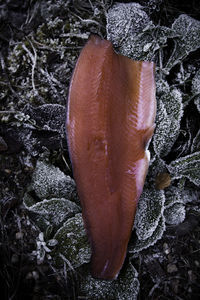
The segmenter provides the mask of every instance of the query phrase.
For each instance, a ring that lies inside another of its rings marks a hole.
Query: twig
[[[74,272],[75,271],[71,263],[70,262],[63,254],[59,253],[59,256],[63,259],[64,263],[65,261],[66,263],[70,269]]]
[[[13,114],[11,113],[15,114],[20,112],[18,111],[8,111],[4,110],[6,111],[0,111],[0,114],[11,114],[9,113]]]
[[[69,166],[63,154],[62,157],[62,158],[65,164],[69,171],[70,170],[71,171]]]
[[[28,48],[23,44],[22,46],[25,51],[26,51],[30,58],[32,62],[32,77],[31,75],[32,81],[32,86],[35,93],[36,91],[34,79],[35,70],[37,58],[37,53],[31,41],[29,39],[29,43],[31,44],[34,54],[34,55],[30,52]]]
[[[84,33],[73,33],[69,32],[71,33],[65,33],[60,35],[60,37],[73,37],[85,39],[87,40],[88,38],[88,34]]]
[[[83,24],[88,24],[86,25],[91,24],[93,24],[103,27],[100,23],[94,20],[88,19],[83,19],[79,16],[74,13],[71,12],[71,14],[78,18]]]

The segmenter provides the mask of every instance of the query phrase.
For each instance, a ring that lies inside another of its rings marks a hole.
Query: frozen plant
[[[120,273],[122,274],[118,280],[111,281],[97,280],[93,278],[88,274],[89,272],[87,271],[86,275],[83,279],[81,285],[81,291],[85,292],[88,295],[89,299],[105,299],[110,300],[114,299],[118,300],[125,299],[136,300],[139,290],[139,285],[138,274],[136,270],[129,261],[128,267]]]
[[[199,168],[200,160],[198,147],[200,134],[198,132],[193,142],[194,153],[173,160],[169,163],[166,158],[171,151],[180,134],[180,126],[184,113],[184,109],[191,99],[195,99],[195,103],[198,109],[199,99],[199,73],[197,72],[192,82],[192,94],[185,104],[186,95],[182,92],[185,81],[189,82],[194,73],[194,67],[190,66],[191,72],[184,72],[182,61],[187,57],[190,52],[194,51],[200,47],[200,22],[186,15],[180,15],[174,22],[170,28],[153,24],[146,13],[141,6],[136,3],[116,3],[109,10],[107,14],[107,35],[120,53],[138,60],[142,59],[146,60],[159,58],[159,63],[156,74],[157,104],[156,129],[150,147],[152,154],[149,171],[143,193],[139,201],[135,222],[137,238],[133,244],[130,244],[129,250],[131,253],[139,251],[152,245],[161,237],[165,229],[165,223],[178,224],[184,220],[186,212],[185,206],[189,198],[183,203],[178,197],[187,188],[184,184],[177,187],[177,180],[188,180],[198,186],[200,182],[200,177]],[[169,172],[170,179],[170,188],[165,191],[155,191],[155,178],[161,172]],[[180,63],[180,71],[177,76],[176,85],[170,85],[166,75],[169,75],[173,67]],[[173,50],[169,58],[166,59],[165,54],[169,39],[173,44]],[[180,79],[180,74],[186,74],[182,81]],[[173,203],[171,199],[175,199]]]
[[[142,60],[156,60],[157,111],[156,122],[156,129],[150,147],[152,157],[143,193],[139,201],[134,227],[136,234],[135,240],[130,242],[128,249],[130,256],[135,255],[140,251],[153,245],[162,237],[167,224],[176,225],[184,220],[187,210],[187,203],[192,202],[196,195],[193,190],[200,185],[200,130],[196,130],[194,136],[190,133],[190,146],[180,145],[188,151],[177,154],[174,148],[179,139],[183,119],[185,118],[185,110],[193,100],[199,113],[200,85],[200,72],[193,66],[187,66],[185,59],[189,54],[200,47],[200,22],[186,15],[181,15],[168,27],[153,24],[143,7],[137,3],[116,3],[106,12],[107,26],[107,37],[113,44],[118,52],[133,59]],[[67,270],[73,270],[79,268],[86,274],[81,283],[81,291],[87,295],[88,299],[136,299],[139,289],[139,282],[134,267],[129,263],[119,275],[118,280],[111,282],[101,282],[90,277],[86,264],[90,261],[91,251],[86,235],[82,218],[80,204],[76,196],[74,180],[63,173],[60,169],[41,159],[36,164],[30,189],[24,197],[24,203],[29,212],[37,214],[36,222],[46,230],[52,226],[51,237],[58,242],[57,247],[51,251],[51,256],[59,266],[67,263]],[[86,37],[82,35],[80,24],[88,20],[81,19],[72,25],[62,23],[62,18],[49,20],[53,6],[62,16],[61,8],[63,1],[56,2],[48,1],[44,6],[51,4],[48,9],[43,11],[48,24],[43,24],[38,28],[36,35],[41,45],[45,45],[49,51],[43,50],[34,69],[38,71],[36,77],[42,84],[38,89],[42,99],[46,104],[30,110],[33,116],[37,116],[37,112],[50,113],[52,108],[47,99],[48,91],[53,95],[53,101],[60,104],[66,96],[63,92],[62,85],[56,80],[60,76],[69,81],[70,67],[75,63],[75,52],[66,51],[66,46],[71,45],[76,46],[76,39]],[[15,74],[19,69],[19,64],[24,61],[29,79],[28,83],[23,83],[29,91],[24,92],[26,100],[30,92],[31,73],[27,66],[31,64],[30,56],[21,44],[17,47],[14,46],[9,58],[13,57],[13,62],[10,66],[10,74]],[[56,50],[60,59],[66,58],[61,67],[54,66],[56,77],[46,71],[44,67],[51,47]],[[35,254],[41,262],[44,258],[46,253],[49,254],[50,246],[44,242],[43,235],[37,241],[37,250]],[[49,118],[49,122],[46,127],[42,119],[37,120],[43,130],[58,131],[59,118]],[[155,186],[156,176],[167,172],[169,176],[169,184],[157,191]],[[34,51],[29,42],[27,46],[28,51]],[[63,111],[61,105],[56,107],[56,111]],[[56,38],[51,33],[55,28]],[[64,13],[67,8],[67,3],[64,4]],[[36,51],[39,46],[35,42]],[[178,71],[174,71],[174,65]],[[32,197],[35,192],[36,198]],[[190,91],[188,96],[186,90]],[[61,99],[58,95],[62,95]]]
[[[48,246],[54,246],[58,243],[57,242],[56,240],[49,240],[48,243],[45,242],[44,237],[44,233],[42,232],[40,232],[38,238],[36,239],[36,243],[37,249],[32,252],[32,255],[37,257],[37,263],[40,264],[44,262],[45,257],[47,257],[47,259],[51,259],[51,257],[49,253],[52,251]]]

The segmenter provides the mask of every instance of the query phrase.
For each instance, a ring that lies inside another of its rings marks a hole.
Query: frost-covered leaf
[[[170,165],[168,165],[168,169],[173,177],[177,179],[180,178],[185,177],[189,179],[192,182],[197,185],[200,185],[200,152],[196,152],[194,153],[180,158],[170,163]]]
[[[25,196],[24,203],[26,207],[27,207],[29,211],[36,213],[38,215],[37,219],[37,223],[40,228],[42,224],[43,229],[44,228],[44,224],[46,224],[45,228],[50,225],[54,226],[58,226],[60,225],[69,218],[81,211],[80,210],[80,207],[71,201],[68,200],[63,198],[55,198],[47,200],[44,200],[30,206],[30,201],[26,201],[27,199]]]
[[[193,153],[199,151],[200,151],[200,129],[199,129],[194,139],[193,140],[191,148],[191,152]]]
[[[164,216],[161,216],[158,222],[158,224],[153,233],[150,237],[144,240],[142,240],[136,239],[135,242],[131,243],[128,248],[128,250],[131,254],[132,253],[138,252],[149,247],[153,245],[157,242],[157,240],[161,239],[163,234],[165,230],[165,220]]]
[[[194,102],[196,105],[199,112],[200,112],[200,68],[195,75],[192,81],[192,91],[193,95],[195,98]]]
[[[163,157],[167,155],[170,151],[179,134],[180,124],[181,118],[183,113],[182,106],[182,95],[178,89],[174,88],[160,96],[157,105],[156,128],[153,140],[154,151],[155,151],[157,155]]]
[[[152,23],[140,4],[136,3],[126,3],[128,4],[120,3],[115,3],[109,10],[107,14],[107,38],[112,41],[113,45],[118,49],[119,49],[120,53],[134,59],[151,59],[153,55],[155,46],[154,40],[151,34],[149,34],[148,29],[151,31],[156,27]]]
[[[165,154],[164,148],[165,150],[165,145],[167,144],[167,140],[169,136],[168,134],[170,130],[170,125],[171,121],[168,117],[166,109],[162,99],[159,99],[158,103],[157,104],[156,126],[155,133],[153,137],[153,142],[154,150],[158,156],[162,155],[162,153]]]
[[[164,214],[166,222],[166,223],[171,224],[178,224],[184,221],[186,212],[185,208],[185,204],[183,200],[182,193],[180,192],[180,188],[179,188],[172,186],[165,190],[165,195],[166,197]]]
[[[108,10],[107,17],[107,38],[112,41],[115,47],[120,47],[120,53],[131,57],[135,53],[134,49],[135,45],[135,40],[137,36],[150,22],[149,18],[146,13],[142,10],[142,6],[137,3],[130,3],[126,4],[122,3],[116,3]],[[147,41],[143,41],[141,48],[147,45]]]
[[[187,204],[189,202],[197,201],[199,200],[200,192],[191,188],[185,188],[181,190],[179,190],[180,192],[182,203]]]
[[[199,94],[200,96],[200,68],[196,73],[192,81],[192,92],[194,95]]]
[[[199,112],[200,112],[200,96],[198,97],[196,97],[194,101],[195,104]]]
[[[29,209],[29,207],[30,207],[37,203],[33,197],[27,192],[27,194],[26,192],[23,198],[23,203],[26,208]]]
[[[172,26],[173,31],[177,34],[177,38],[175,40],[174,38],[175,46],[174,50],[170,58],[167,63],[165,68],[169,70],[175,65],[183,60],[190,52],[194,51],[200,47],[200,21],[194,19],[184,14],[182,14],[175,20]]]
[[[75,217],[68,219],[59,230],[55,233],[54,239],[58,241],[58,244],[56,249],[55,256],[56,261],[59,265],[63,265],[63,260],[69,261],[69,265],[70,265],[74,268],[78,267],[85,263],[89,263],[91,252],[83,222],[82,215],[78,213]]]
[[[165,193],[166,200],[165,201],[165,210],[168,207],[172,206],[176,203],[183,203],[180,191],[180,189],[174,186],[171,186],[167,188],[164,193]]]
[[[76,197],[74,197],[76,193],[75,183],[74,180],[67,176],[58,168],[45,162],[39,161],[38,161],[32,177],[32,188],[36,194],[40,199],[46,199],[55,197],[56,198],[64,198],[76,200]]]
[[[192,81],[192,93],[194,98],[194,102],[199,112],[200,112],[200,68],[196,73]],[[192,152],[200,151],[200,128],[197,133],[195,138],[194,138],[191,149]]]
[[[100,280],[96,280],[89,275],[83,278],[81,284],[81,288],[80,288],[83,293],[87,295],[87,299],[102,299],[111,300],[116,299],[121,300],[123,299],[136,300],[139,291],[139,287],[138,274],[134,267],[129,263],[128,267],[121,271],[117,280],[109,281]]]
[[[185,205],[181,203],[175,203],[175,204],[169,207],[164,211],[164,215],[165,217],[166,223],[176,225],[174,224],[178,224],[184,221],[186,212],[185,207]]]
[[[167,44],[167,38],[174,38],[177,34],[173,29],[158,25],[156,26],[151,22],[148,16],[141,5],[137,3],[116,3],[108,10],[107,17],[107,38],[112,41],[113,45],[120,51],[120,53],[131,58],[139,60],[152,60],[156,51],[161,48],[165,47]]]
[[[158,97],[159,100],[160,96],[168,94],[170,91],[170,87],[167,81],[159,78],[160,77],[156,77],[156,94]]]
[[[107,17],[107,34],[110,39],[112,36],[116,37],[115,41],[116,43],[120,43],[122,38],[122,33],[123,31],[125,36],[131,35],[135,36],[145,28],[146,26],[150,21],[149,17],[147,15],[143,10],[141,5],[137,3],[126,3],[128,4],[120,3],[116,3],[108,10]]]
[[[153,187],[155,186],[155,179],[158,174],[158,173],[162,173],[166,172],[166,165],[165,161],[160,158],[159,157],[155,155],[150,162],[150,164],[147,176],[146,183],[148,183],[148,184],[153,182],[154,186]]]
[[[50,239],[52,240],[48,240],[47,245],[50,247],[55,247],[58,243],[58,241],[54,239]]]
[[[28,105],[26,106],[24,112],[26,115],[30,116],[31,119],[34,120],[36,126],[41,129],[47,131],[53,131],[57,132],[64,133],[64,129],[65,119],[66,118],[65,113],[65,107],[61,105],[57,104],[45,104],[35,107]]]
[[[154,189],[150,190],[145,189],[143,192],[141,197],[139,201],[136,215],[134,225],[136,229],[136,233],[139,240],[145,240],[151,237],[158,225],[159,220],[163,213],[164,207],[164,203],[165,199],[163,191],[158,191]]]

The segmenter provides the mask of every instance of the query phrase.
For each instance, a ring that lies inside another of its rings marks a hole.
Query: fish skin
[[[108,280],[116,279],[125,259],[128,244],[131,234],[138,201],[142,191],[148,168],[149,156],[147,146],[154,132],[156,108],[154,73],[155,66],[153,62],[141,61],[134,61],[124,56],[115,53],[110,41],[103,40],[96,35],[92,35],[81,52],[71,79],[68,101],[67,120],[67,135],[69,151],[74,175],[81,204],[84,222],[92,249],[91,270],[93,277]]]

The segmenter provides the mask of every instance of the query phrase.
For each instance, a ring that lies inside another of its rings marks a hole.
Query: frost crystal
[[[26,114],[30,115],[31,118],[35,121],[35,125],[40,128],[44,130],[49,130],[57,132],[64,133],[65,115],[65,107],[61,105],[57,104],[45,104],[40,106],[36,107],[29,105],[26,106],[25,109]]]
[[[107,37],[119,49],[121,54],[137,59],[143,57],[141,56],[147,57],[149,52],[152,47],[152,40],[149,34],[145,34],[145,37],[141,37],[141,33],[146,27],[150,22],[149,18],[146,13],[142,10],[142,6],[137,3],[131,3],[125,4],[121,3],[117,3],[108,10],[107,16]],[[137,42],[139,35],[140,43]]]
[[[83,280],[81,284],[81,290],[85,293],[87,294],[87,299],[104,299],[111,300],[116,299],[120,300],[123,299],[136,300],[139,290],[139,282],[137,278],[138,274],[134,267],[129,263],[128,267],[126,267],[126,269],[121,272],[117,280],[112,281],[96,280],[89,275],[86,276]]]
[[[156,154],[162,157],[166,156],[170,151],[179,134],[180,124],[181,118],[183,113],[182,98],[180,91],[177,89],[173,89],[161,95],[158,101],[157,105],[156,128],[155,133],[153,139],[153,143]]]
[[[186,183],[200,185],[200,130],[196,129],[191,133],[190,128],[180,131],[183,112],[187,104],[194,100],[195,105],[200,113],[200,70],[196,70],[196,66],[185,67],[184,59],[191,52],[200,47],[200,22],[185,15],[180,15],[174,22],[171,28],[153,24],[141,5],[137,3],[116,3],[107,11],[107,38],[111,41],[119,53],[137,60],[152,60],[156,57],[157,64],[156,68],[157,102],[156,130],[150,146],[152,157],[143,193],[139,201],[135,220],[136,238],[128,247],[129,253],[134,253],[153,245],[162,237],[166,224],[177,224],[184,221],[187,203],[197,199],[198,195]],[[66,83],[69,79],[70,70],[75,61],[74,52],[70,53],[68,47],[77,46],[77,38],[86,39],[88,32],[82,33],[82,25],[71,16],[68,24],[64,24],[62,15],[68,11],[68,1],[42,1],[41,15],[48,21],[37,28],[35,40],[45,46],[37,57],[37,62],[33,74],[32,60],[34,53],[38,51],[37,44],[33,47],[31,43],[23,41],[11,49],[8,58],[9,64],[8,69],[11,75],[21,71],[21,65],[26,78],[15,82],[15,86],[20,86],[20,97],[18,105],[24,109],[14,115],[14,122],[20,132],[20,140],[27,152],[33,154],[34,144],[39,144],[41,140],[33,139],[31,130],[41,130],[46,133],[53,132],[52,142],[55,146],[55,133],[63,138],[65,111],[64,107],[58,103],[63,104],[66,98]],[[52,244],[57,246],[50,252],[60,266],[67,263],[67,268],[71,269],[82,266],[80,270],[86,270],[87,266],[82,264],[89,263],[91,252],[84,227],[79,205],[76,194],[74,181],[54,166],[45,162],[38,161],[34,172],[30,189],[24,197],[24,204],[29,211],[37,216],[36,221],[44,230],[48,231],[48,227],[54,228],[51,232]],[[117,280],[111,282],[96,280],[90,277],[88,269],[85,276],[81,281],[81,290],[86,294],[88,299],[136,299],[139,288],[136,270],[129,264],[127,268],[123,267]],[[169,173],[171,185],[163,190],[155,190],[155,178],[160,173]],[[179,143],[181,134],[190,137],[189,146],[185,147],[186,143],[181,141],[179,147],[188,150],[182,152],[186,155],[178,153],[177,157],[172,158],[170,153],[175,143]],[[39,260],[43,260],[50,246],[41,237],[37,242]],[[55,61],[62,61],[61,65],[54,63],[52,72],[46,69],[47,60],[52,57],[48,52],[57,53]],[[173,68],[176,64],[180,64],[178,72]],[[39,106],[35,107],[34,99],[39,100]],[[37,85],[38,94],[36,98],[34,89]],[[11,100],[10,107],[13,111],[15,107]],[[192,83],[191,94],[183,94],[189,91]],[[4,98],[10,93],[2,92]],[[54,105],[47,104],[50,98]],[[25,98],[27,105],[23,106]],[[95,7],[97,16],[99,11]],[[48,150],[50,140],[48,137]],[[22,131],[23,126],[27,131]]]
[[[149,247],[154,244],[157,240],[161,238],[163,233],[165,229],[165,223],[163,214],[164,210],[164,203],[165,199],[163,191],[158,191],[154,189],[150,190],[145,189],[143,192],[138,204],[137,212],[136,214],[134,226],[136,229],[137,239],[133,243],[129,245],[128,252],[136,252]]]
[[[136,3],[122,4],[124,3],[120,3],[113,5],[109,10],[107,16],[107,33],[108,39],[111,39],[114,43],[119,45],[123,41],[126,36],[133,37],[134,37],[143,30],[150,21],[149,18],[146,13],[142,10],[142,6],[140,4]]]
[[[67,220],[59,230],[55,233],[54,239],[58,241],[58,244],[56,250],[55,257],[58,264],[63,264],[63,258],[70,262],[70,265],[74,267],[78,267],[85,263],[88,263],[91,255],[90,248],[84,227],[82,216],[81,214],[77,214],[76,216]]]
[[[195,98],[194,102],[196,105],[199,112],[200,112],[200,69],[199,69],[193,79],[192,84],[192,91]]]
[[[177,203],[175,204],[167,209],[168,210],[165,210],[164,214],[166,222],[166,223],[171,224],[178,224],[184,221],[185,217],[185,207],[184,205],[180,203]]]
[[[75,184],[73,180],[68,176],[67,176],[59,169],[55,167],[54,166],[41,161],[38,161],[32,178],[32,188],[40,199],[46,199],[55,197],[58,198],[62,197],[70,199],[74,198],[75,188]]]
[[[70,217],[79,212],[80,212],[80,207],[71,201],[62,198],[56,199],[58,198],[53,198],[49,200],[46,200],[46,199],[31,206],[30,203],[31,202],[27,203],[25,197],[24,201],[25,207],[29,209],[28,210],[37,214],[37,221],[38,225],[41,229],[45,228],[50,225],[54,226],[55,227],[60,225]]]
[[[191,147],[191,151],[192,153],[196,152],[200,150],[200,129],[199,129],[194,139],[193,140],[192,146]]]
[[[149,247],[153,245],[157,242],[157,240],[161,239],[163,234],[165,230],[165,220],[164,216],[161,215],[157,226],[154,231],[150,237],[144,240],[137,239],[129,246],[128,250],[130,253],[134,253],[140,251]]]
[[[158,191],[154,189],[150,190],[145,189],[147,190],[144,190],[138,204],[137,212],[136,214],[134,226],[135,226],[137,235],[140,240],[144,240],[148,238],[152,235],[158,224],[160,217],[163,213],[164,207],[164,200],[165,200],[163,191]]]
[[[32,254],[34,257],[35,255],[37,259],[37,263],[39,264],[43,263],[44,259],[46,255],[51,259],[51,258],[52,257],[47,254],[51,252],[51,249],[48,248],[45,241],[44,240],[44,236],[43,232],[40,232],[38,238],[37,237],[36,242],[37,250],[33,251]],[[54,244],[56,244],[55,242]]]
[[[194,19],[186,15],[182,14],[175,20],[172,26],[172,29],[177,36],[177,37],[178,38],[174,39],[175,45],[175,47],[173,52],[166,66],[167,69],[171,69],[175,64],[180,63],[182,59],[186,57],[190,52],[194,51],[200,47],[200,21]]]
[[[165,190],[166,199],[164,215],[165,217],[166,223],[171,224],[178,224],[184,221],[185,217],[185,212],[186,214],[185,208],[185,204],[183,200],[184,199],[181,194],[180,191],[180,189],[172,186]]]
[[[47,230],[48,226],[52,226],[54,229],[62,225],[64,221],[73,216],[81,210],[79,206],[70,200],[77,200],[75,189],[75,183],[70,177],[65,175],[64,173],[54,166],[42,161],[38,161],[34,172],[32,178],[32,182],[28,192],[24,196],[23,202],[26,208],[31,212],[36,213],[34,218],[39,227],[43,230]],[[38,198],[40,198],[41,202],[38,202]],[[35,193],[37,197],[34,197],[34,193]]]
[[[174,161],[168,166],[168,170],[170,171],[172,176],[177,179],[186,177],[187,178],[192,182],[198,186],[200,185],[200,152],[196,152],[194,153],[180,158],[175,161]]]
[[[165,209],[167,209],[167,208],[172,206],[177,203],[183,203],[183,199],[179,188],[172,186],[170,187],[168,187],[165,191],[166,200],[165,203]]]

